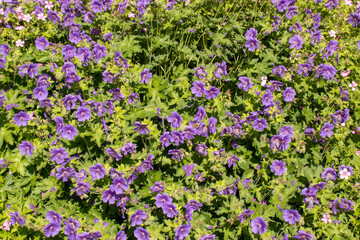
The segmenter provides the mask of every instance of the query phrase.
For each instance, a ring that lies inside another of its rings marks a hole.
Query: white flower
[[[46,17],[44,13],[41,13],[37,15],[37,18],[40,20],[45,21]]]
[[[16,14],[17,13],[21,13],[22,11],[22,7],[20,5],[19,7],[15,9]]]
[[[129,13],[128,16],[130,18],[132,18],[136,16],[135,13]]]
[[[0,8],[0,15],[4,15],[4,11],[3,8]]]
[[[14,28],[16,29],[15,30],[19,31],[25,28],[23,27],[25,26],[18,26]]]
[[[25,16],[24,14],[23,20],[27,22],[31,22],[29,21],[33,18],[28,14],[26,14]]]
[[[265,86],[267,81],[267,77],[266,76],[262,76],[264,77],[261,77],[261,86]]]
[[[341,72],[341,75],[343,78],[349,75],[351,71],[348,69],[345,71]]]
[[[333,222],[331,221],[331,217],[328,213],[327,215],[325,214],[324,214],[322,219],[321,217],[321,222],[322,220],[325,224]]]
[[[23,47],[25,42],[20,39],[19,39],[15,42],[16,46],[17,47]]]
[[[344,179],[347,180],[350,175],[351,177],[351,173],[349,172],[348,172],[347,168],[342,169],[344,170],[340,170],[339,175],[340,173],[340,179]]]
[[[351,82],[353,83],[349,84],[350,89],[351,87],[353,92],[354,91],[355,91],[357,86],[359,85],[353,81]]]
[[[49,10],[53,7],[53,3],[48,1],[46,1],[45,4],[45,8],[49,9]]]
[[[336,37],[336,34],[337,32],[333,30],[332,30],[328,32],[331,38],[332,37]]]
[[[352,0],[345,0],[344,3],[345,1],[345,5],[347,5],[352,6],[353,4]]]

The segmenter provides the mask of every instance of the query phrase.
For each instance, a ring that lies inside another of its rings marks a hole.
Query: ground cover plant
[[[360,239],[360,96],[359,92],[360,22],[360,2],[348,0],[262,0],[258,1],[240,0],[135,0],[63,0],[55,1],[33,0],[0,0],[0,238],[5,239],[138,239],[202,239]]]

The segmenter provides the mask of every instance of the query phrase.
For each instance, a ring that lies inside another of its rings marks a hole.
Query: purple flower
[[[357,27],[360,23],[360,14],[358,13],[350,13],[347,20],[349,24],[350,24],[354,27]]]
[[[306,240],[312,240],[314,236],[312,235],[308,232],[306,232],[302,230],[300,230],[299,232],[298,230],[298,235],[293,236],[293,238],[297,239]]]
[[[217,119],[214,117],[210,117],[208,122],[209,124],[209,130],[210,134],[214,134],[216,131],[216,127]]]
[[[62,53],[64,56],[64,60],[70,59],[74,57],[76,54],[76,47],[73,46],[68,44],[69,45],[65,45],[64,50],[63,48]]]
[[[21,145],[20,143],[19,145],[19,149],[22,155],[25,156],[27,153],[29,157],[30,156],[31,156],[33,152],[34,148],[32,144],[27,141],[22,141]]]
[[[96,44],[95,43],[94,49],[92,51],[93,55],[93,59],[97,61],[98,61],[104,57],[108,56],[107,55],[106,51],[107,49],[104,45]]]
[[[162,143],[162,147],[168,147],[170,144],[170,136],[169,132],[165,131],[167,132],[162,133],[164,134],[160,136],[160,142]]]
[[[321,41],[321,30],[317,30],[319,31],[312,32],[311,35],[312,40],[311,44],[314,44],[318,42],[319,44]]]
[[[288,87],[284,90],[283,94],[284,98],[284,101],[288,102],[292,102],[294,99],[296,94],[295,90],[290,87]]]
[[[57,164],[62,164],[67,157],[68,157],[68,153],[65,148],[60,147],[59,149],[53,148],[55,149],[51,150],[52,157],[50,157],[50,159],[53,163],[55,160]]]
[[[210,234],[212,235],[205,235],[199,240],[215,240],[216,236],[215,234]]]
[[[46,237],[51,237],[49,236],[53,237],[57,235],[60,231],[61,230],[61,226],[60,223],[56,222],[51,222],[47,225],[46,226],[44,230],[44,233]]]
[[[75,115],[75,117],[79,120],[77,121],[82,121],[89,120],[91,117],[91,110],[89,108],[85,107],[79,107],[76,112]]]
[[[285,210],[283,214],[283,217],[284,221],[285,221],[291,224],[295,224],[295,223],[300,221],[300,217],[301,217],[297,210]]]
[[[339,3],[338,4],[338,0],[328,0],[325,4],[325,8],[326,6],[328,10],[329,9],[336,8],[337,7]]]
[[[58,180],[62,179],[63,182],[66,182],[70,179],[68,178],[74,177],[75,173],[73,168],[69,167],[67,168],[61,167],[57,169],[57,173],[55,175]]]
[[[211,100],[209,99],[215,98],[219,95],[220,91],[218,88],[212,86],[208,89],[210,90],[205,90],[204,95],[205,93],[206,99]]]
[[[205,91],[205,84],[201,81],[196,81],[193,83],[193,87],[191,87],[191,90],[193,94],[195,94],[196,97],[202,97],[202,95]]]
[[[321,129],[320,135],[322,138],[331,137],[333,134],[334,125],[330,123],[325,123],[323,127]]]
[[[38,75],[39,72],[38,69],[39,68],[37,64],[32,63],[31,62],[28,66],[26,73],[29,77],[33,78]]]
[[[227,74],[226,66],[226,62],[224,61],[220,64],[221,63],[216,63],[216,69],[214,73],[214,76],[217,78],[221,78],[221,73],[224,76],[228,75]]]
[[[90,5],[91,5],[91,7],[92,11],[98,13],[98,12],[102,12],[103,10],[103,4],[102,2],[97,0],[93,0]]]
[[[293,129],[293,127],[285,125],[280,129],[279,134],[281,136],[286,136],[290,138],[290,139],[292,138],[294,134]]]
[[[162,208],[166,203],[172,203],[172,198],[170,198],[170,196],[166,193],[164,193],[160,194],[160,193],[156,195],[155,199],[155,201],[156,199],[155,204],[158,208]]]
[[[190,231],[191,227],[192,228],[190,224],[188,224],[190,225],[184,224],[182,225],[178,228],[175,230],[175,240],[182,240],[189,235]]]
[[[293,37],[289,39],[290,47],[290,49],[297,48],[295,49],[300,50],[302,47],[303,43],[303,39],[298,35],[294,35]]]
[[[198,153],[200,155],[207,156],[207,150],[205,150],[209,148],[204,144],[197,144],[197,147],[195,149]]]
[[[69,37],[69,41],[75,44],[77,44],[81,41],[81,37],[79,32],[75,31],[71,31],[73,32],[70,32]]]
[[[141,77],[141,83],[147,84],[152,77],[152,74],[149,69],[144,69],[144,71],[142,71],[140,75]]]
[[[237,84],[238,88],[243,90],[247,92],[249,92],[247,91],[253,87],[253,83],[250,81],[252,80],[247,77],[242,76],[237,79],[241,82]]]
[[[58,116],[54,118],[54,120],[56,123],[56,127],[57,133],[61,133],[64,126],[64,123],[63,118],[62,118]]]
[[[49,44],[49,43],[45,37],[39,37],[41,38],[37,38],[35,41],[35,45],[38,50],[43,51],[44,51]]]
[[[248,40],[252,38],[256,38],[256,37],[258,33],[256,29],[255,28],[251,28],[247,30],[245,34],[246,39]]]
[[[136,121],[134,121],[136,122],[132,125],[136,127],[134,130],[137,132],[138,130],[140,133],[141,134],[146,134],[151,131],[148,129],[146,124],[141,124],[140,122]]]
[[[125,190],[126,192],[128,189],[129,184],[128,182],[125,178],[118,177],[114,178],[112,184],[109,186],[111,191],[116,193],[117,194],[123,194]]]
[[[76,103],[77,99],[76,96],[72,96],[71,94],[67,94],[62,100],[66,108],[66,110],[70,111],[70,110],[75,108],[76,107]]]
[[[194,68],[195,71],[194,76],[198,76],[200,78],[198,79],[203,79],[204,77],[208,75],[208,74],[205,70],[206,68],[202,66],[198,67],[200,68]]]
[[[164,191],[165,188],[164,187],[160,182],[155,182],[155,184],[153,186],[149,187],[149,188],[153,194],[155,193]]]
[[[62,127],[61,137],[62,136],[64,138],[68,140],[73,140],[75,136],[77,136],[78,131],[77,130],[74,126],[70,125],[66,125]]]
[[[134,236],[135,236],[137,240],[150,240],[150,235],[147,230],[141,227],[137,227],[135,231],[134,232]]]
[[[36,87],[34,90],[33,96],[35,97],[33,98],[40,100],[40,101],[46,99],[47,95],[48,97],[48,92],[45,87]]]
[[[239,159],[236,155],[232,155],[232,157],[231,155],[228,161],[228,166],[229,168],[232,167],[230,166],[235,167],[237,161],[239,161]]]
[[[279,0],[277,1],[276,2],[276,7],[280,13],[281,12],[282,12],[287,9],[291,1],[285,0]]]
[[[278,66],[272,69],[274,70],[272,71],[274,75],[281,76],[279,77],[284,77],[284,73],[287,72],[287,68],[286,70],[285,66],[282,65]]]
[[[87,64],[91,56],[91,53],[89,49],[85,47],[79,47],[77,51],[77,55],[76,53],[77,58],[79,58],[83,63],[84,61],[84,66],[85,66],[89,65]]]
[[[147,217],[147,215],[144,211],[140,210],[136,210],[136,212],[132,215],[130,219],[131,221],[131,226],[134,226],[143,224],[143,219],[144,221]]]
[[[316,72],[317,72],[317,74],[316,76],[318,77],[320,73],[322,75],[324,79],[333,79],[337,72],[337,70],[334,66],[325,64],[326,65],[320,64],[322,65],[319,65]]]
[[[171,112],[171,115],[167,118],[168,122],[170,122],[172,127],[175,128],[179,128],[181,125],[182,119],[181,115],[176,112]]]
[[[345,211],[345,212],[348,211],[354,211],[354,207],[353,209],[354,203],[350,200],[345,199],[347,198],[342,198],[340,202],[339,203],[339,207]]]
[[[193,170],[195,166],[195,164],[188,164],[182,167],[182,168],[186,174],[186,176],[191,176]]]
[[[182,134],[180,132],[176,131],[172,131],[170,137],[170,141],[174,143],[175,146],[179,146],[181,144],[179,143],[184,143],[184,138]]]
[[[48,211],[46,215],[46,220],[47,220],[52,223],[52,222],[57,223],[59,223],[60,224],[62,220],[63,217],[60,214],[53,211]]]
[[[176,149],[172,150],[169,150],[168,155],[172,155],[172,159],[176,160],[174,159],[176,159],[180,162],[181,159],[183,159],[183,155],[180,150]]]
[[[326,180],[327,181],[331,180],[330,179],[334,181],[337,179],[337,174],[335,169],[328,167],[329,168],[325,168],[323,172],[321,174],[321,178]]]
[[[116,235],[115,240],[126,240],[127,238],[127,236],[124,231],[121,231]]]
[[[293,17],[294,16],[298,14],[298,11],[295,10],[297,10],[297,6],[290,6],[285,14],[285,15],[288,19],[292,19]]]
[[[241,224],[242,223],[246,220],[244,219],[250,218],[253,213],[254,215],[254,211],[249,209],[245,209],[247,210],[243,210],[245,211],[241,213],[238,219],[239,219]]]
[[[284,161],[275,160],[270,167],[271,171],[276,173],[274,174],[277,176],[279,176],[286,173],[287,168],[286,167],[286,163],[282,162]]]
[[[274,104],[273,100],[273,96],[272,92],[266,92],[262,97],[262,104],[265,106],[269,106]]]
[[[92,165],[89,169],[90,175],[92,176],[93,180],[100,179],[102,179],[106,174],[106,172],[102,165],[98,163],[95,164],[97,165]]]
[[[257,217],[251,221],[252,232],[256,234],[260,234],[261,235],[265,233],[267,228],[267,222],[261,217]]]
[[[10,219],[10,220],[13,226],[14,225],[17,223],[21,226],[24,226],[25,224],[25,222],[23,218],[21,217],[20,216],[19,212],[16,211],[13,213],[8,214],[11,216]]]
[[[4,57],[2,58],[6,58],[9,53],[9,48],[7,44],[1,44],[0,47],[0,54]]]
[[[110,204],[114,204],[116,199],[118,198],[115,192],[114,192],[110,190],[106,190],[103,194],[103,196],[102,200],[104,203],[108,202]]]
[[[25,126],[29,123],[28,122],[31,118],[30,119],[30,114],[29,114],[24,111],[20,111],[20,112],[14,115],[15,126],[16,125],[20,127],[21,126]]]
[[[122,52],[115,52],[115,63],[116,65],[126,69],[130,67],[129,66],[128,61],[124,58],[122,56]]]
[[[259,41],[255,38],[251,38],[249,39],[245,42],[245,46],[248,50],[252,52],[259,48],[259,44],[258,43]]]
[[[266,120],[263,118],[259,119],[256,119],[253,124],[254,125],[252,125],[254,129],[258,131],[262,131],[267,128],[268,124]]]
[[[90,192],[91,185],[87,182],[86,183],[80,182],[76,185],[78,186],[73,189],[73,190],[75,193],[76,191],[78,196],[82,196],[85,193],[86,194]]]
[[[176,205],[175,205],[171,202],[166,202],[162,207],[163,212],[168,216],[166,217],[173,218],[178,214],[178,210],[176,209]]]
[[[195,115],[194,120],[195,122],[199,122],[205,117],[206,113],[205,109],[204,108],[200,106],[199,108],[198,106],[198,110],[196,114]]]

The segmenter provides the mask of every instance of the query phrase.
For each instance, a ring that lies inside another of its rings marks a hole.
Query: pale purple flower
[[[152,77],[152,72],[151,74],[150,69],[145,69],[141,72],[140,77],[141,75],[141,83],[147,84]]]
[[[186,225],[188,224],[184,224],[182,225],[175,230],[175,240],[182,240],[186,238],[189,234],[190,233],[190,229],[192,228],[190,224]]]
[[[201,81],[195,81],[193,84],[193,86],[191,88],[192,93],[195,94],[196,97],[202,97],[202,95],[205,91],[205,84]]]
[[[130,219],[131,221],[131,226],[134,226],[143,224],[143,220],[146,220],[147,216],[147,215],[144,211],[140,210],[135,210],[137,211],[133,214],[132,215]]]
[[[30,142],[26,141],[22,141],[21,145],[20,143],[19,145],[19,149],[22,155],[25,156],[27,154],[29,156],[31,156],[33,152],[34,148],[32,144]]]
[[[29,114],[24,111],[20,111],[20,112],[14,115],[15,126],[16,125],[20,127],[21,126],[27,126],[28,122],[31,118],[30,119],[30,114]]]
[[[284,221],[285,221],[291,224],[295,224],[295,223],[300,221],[300,217],[301,217],[297,210],[285,210],[283,214],[283,217]]]
[[[320,135],[322,138],[331,137],[333,134],[334,125],[330,123],[325,123],[323,127],[321,129]]]
[[[242,76],[237,79],[241,82],[237,84],[238,88],[243,90],[247,92],[249,92],[247,91],[253,87],[253,83],[250,81],[252,80],[247,77]]]
[[[77,136],[78,131],[77,130],[74,126],[70,125],[66,125],[62,127],[61,137],[62,136],[64,138],[68,140],[73,140],[75,136]]]
[[[262,131],[268,127],[268,125],[267,121],[263,118],[259,119],[256,119],[253,124],[254,125],[252,125],[254,129],[258,131]]]
[[[97,165],[92,165],[89,169],[90,175],[92,176],[93,180],[102,179],[106,174],[106,172],[102,165],[98,163],[95,164]]]
[[[44,51],[49,44],[49,43],[45,37],[41,36],[41,37],[36,39],[35,41],[35,45],[38,50],[43,51]]]
[[[286,163],[282,161],[276,160],[275,160],[270,167],[271,171],[275,173],[276,176],[279,176],[285,174],[287,170],[286,165]]]
[[[141,227],[137,227],[135,231],[134,232],[134,236],[135,236],[137,240],[150,240],[150,235],[147,230]]]
[[[257,217],[251,221],[252,232],[256,234],[257,234],[261,235],[265,233],[267,229],[267,222],[261,217]]]
[[[295,49],[300,50],[302,47],[303,43],[303,39],[298,35],[294,35],[293,37],[289,39],[290,47],[290,49],[297,48]]]
[[[284,90],[283,94],[284,98],[284,101],[288,102],[292,102],[294,99],[296,94],[295,90],[290,87],[288,87]]]
[[[167,118],[168,122],[170,122],[172,127],[175,128],[179,128],[181,125],[182,119],[181,115],[176,112],[171,112],[171,115]]]
[[[91,117],[91,110],[89,108],[85,107],[79,107],[76,112],[75,115],[75,117],[79,120],[77,121],[82,121],[89,120]]]

